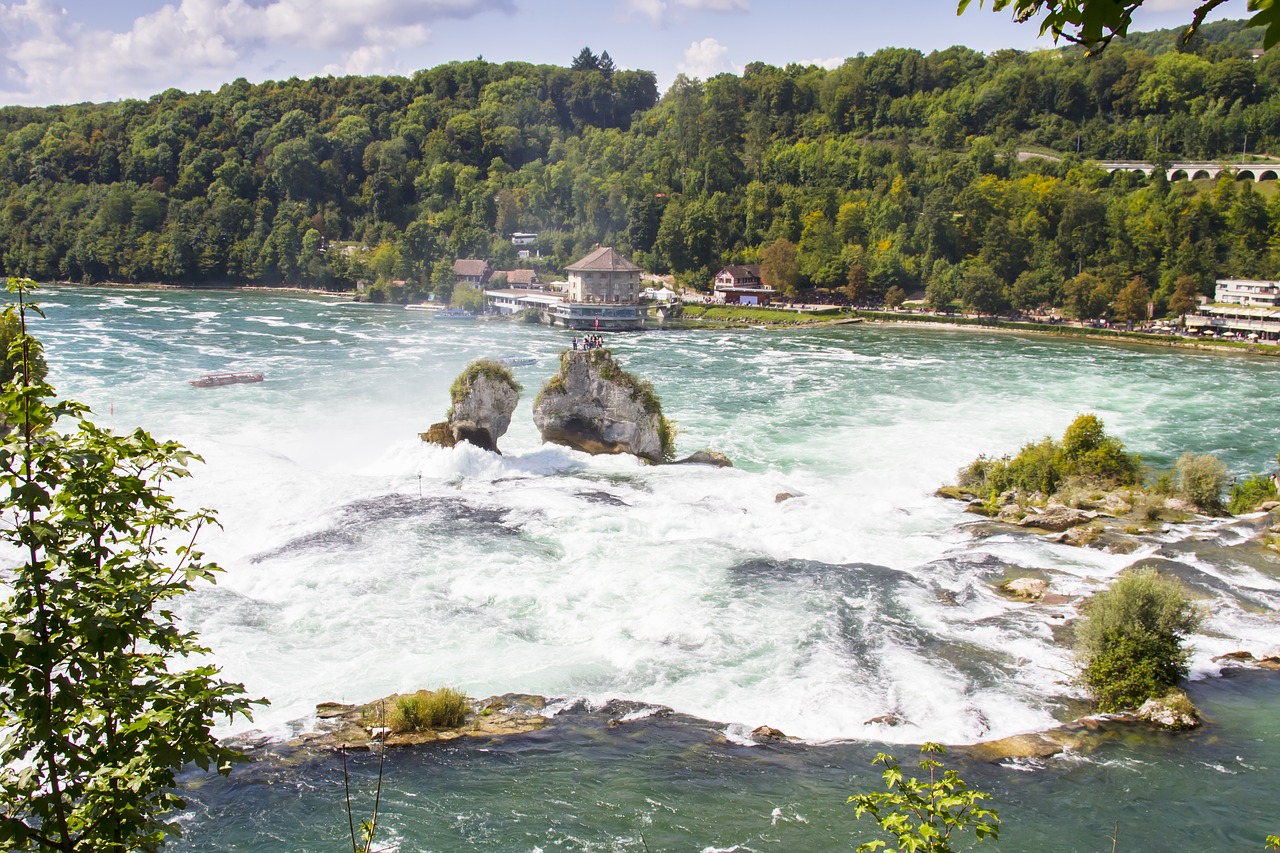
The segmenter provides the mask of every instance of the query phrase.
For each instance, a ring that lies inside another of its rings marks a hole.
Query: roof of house
[[[505,272],[508,285],[529,284],[537,283],[538,279],[536,270],[528,269],[518,269]]]
[[[580,272],[587,271],[638,272],[642,269],[610,247],[600,247],[573,264],[566,267],[567,271]]]
[[[490,271],[488,260],[468,259],[457,259],[453,267],[453,271],[456,276],[464,276],[485,277]]]
[[[727,273],[735,279],[752,278],[760,278],[760,266],[756,264],[744,264],[742,265],[729,265],[720,270],[716,277]]]
[[[771,293],[777,293],[774,287],[761,283],[726,284],[718,282],[714,284],[714,291],[724,292]]]

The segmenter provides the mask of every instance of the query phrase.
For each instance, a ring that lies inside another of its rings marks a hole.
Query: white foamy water
[[[1072,658],[1054,636],[1072,608],[1019,605],[1001,599],[992,589],[1011,569],[1044,571],[1058,593],[1087,595],[1140,557],[1165,557],[1215,605],[1194,659],[1197,674],[1212,674],[1211,655],[1240,648],[1275,654],[1280,590],[1274,562],[1241,563],[1227,552],[1187,549],[1177,534],[1126,557],[1024,536],[974,537],[961,507],[932,493],[978,453],[1003,453],[1063,429],[1078,412],[1096,411],[1132,449],[1164,465],[1185,449],[1219,452],[1238,473],[1266,467],[1276,452],[1275,362],[950,331],[855,328],[774,333],[662,332],[615,336],[608,341],[620,363],[652,382],[678,427],[681,456],[706,447],[727,453],[737,468],[651,467],[623,457],[592,457],[541,443],[531,419],[532,398],[555,367],[570,334],[528,325],[437,322],[419,312],[254,294],[100,292],[59,287],[44,294],[50,317],[38,324],[59,390],[92,406],[99,422],[124,431],[138,424],[201,453],[206,462],[175,489],[184,505],[213,507],[224,526],[202,542],[227,571],[216,586],[189,596],[182,608],[228,676],[273,701],[256,720],[270,730],[310,713],[316,702],[365,700],[394,691],[449,685],[476,696],[513,691],[589,699],[632,698],[746,728],[767,724],[799,737],[968,742],[1048,726],[1071,688]],[[416,435],[445,414],[450,383],[468,361],[517,352],[537,356],[538,365],[515,369],[526,389],[499,457],[467,446],[448,450],[424,445]],[[196,390],[184,382],[200,373],[244,367],[266,371],[263,384]],[[868,721],[889,713],[906,721],[896,728]]]

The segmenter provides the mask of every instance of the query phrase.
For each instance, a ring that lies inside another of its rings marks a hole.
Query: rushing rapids
[[[1149,464],[1167,466],[1184,450],[1218,453],[1237,474],[1273,465],[1279,362],[1005,335],[857,327],[772,333],[664,332],[614,336],[607,342],[617,362],[652,381],[678,431],[678,454],[705,447],[725,453],[737,467],[646,466],[629,457],[593,457],[542,443],[522,398],[499,457],[465,445],[445,450],[418,441],[421,424],[449,406],[449,385],[465,364],[494,351],[528,351],[541,364],[512,371],[527,389],[544,383],[568,342],[563,332],[518,324],[439,325],[404,310],[257,294],[87,290],[60,286],[41,293],[49,318],[35,327],[48,346],[52,380],[64,394],[92,405],[98,422],[124,430],[139,425],[181,441],[206,459],[177,491],[181,503],[217,509],[223,526],[202,542],[227,573],[183,603],[183,615],[211,647],[226,675],[273,701],[257,724],[279,736],[323,700],[356,702],[398,691],[449,684],[475,696],[520,692],[563,698],[570,722],[615,699],[666,706],[745,749],[741,774],[749,777],[749,730],[764,723],[806,740],[891,741],[965,744],[1046,728],[1082,709],[1063,629],[1078,600],[1139,559],[1157,559],[1209,603],[1212,615],[1195,641],[1193,673],[1222,694],[1215,656],[1238,650],[1275,655],[1280,588],[1275,557],[1238,545],[1250,532],[1245,526],[1213,521],[1148,537],[1134,554],[1075,548],[1032,533],[977,534],[959,505],[933,496],[934,489],[978,453],[1002,453],[1061,430],[1078,412],[1093,411]],[[234,363],[260,365],[270,381],[199,395],[184,379]],[[865,763],[867,749],[812,746],[777,761],[777,773],[805,773],[834,761]],[[998,583],[1028,569],[1041,574],[1064,604],[1027,604],[999,595]],[[404,759],[429,781],[503,759],[452,754]],[[603,850],[640,832],[576,804]],[[552,845],[554,832],[496,829],[491,847]],[[767,846],[750,833],[707,829],[688,844]],[[484,819],[459,816],[470,845],[485,846]],[[802,788],[772,829],[809,814]],[[589,746],[565,747],[563,762],[591,761]],[[400,826],[404,851],[428,843]],[[1245,754],[1220,775],[1251,773]],[[1137,761],[1162,761],[1154,748]]]

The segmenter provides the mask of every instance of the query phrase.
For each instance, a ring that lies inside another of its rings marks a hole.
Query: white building
[[[1214,302],[1200,307],[1196,313],[1186,315],[1187,330],[1205,335],[1271,343],[1280,341],[1280,282],[1268,281],[1224,279],[1216,282]]]
[[[1280,282],[1268,281],[1224,279],[1216,282],[1214,303],[1250,306],[1277,307],[1280,303]]]
[[[543,291],[539,291],[524,289],[494,289],[485,291],[489,307],[493,312],[501,314],[511,314],[530,308],[543,311],[561,303],[563,298]]]

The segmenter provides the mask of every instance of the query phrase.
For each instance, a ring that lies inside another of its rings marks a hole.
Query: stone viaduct
[[[1183,179],[1216,178],[1225,171],[1231,173],[1238,179],[1249,178],[1256,182],[1280,179],[1280,162],[1272,163],[1173,163],[1165,170],[1168,180],[1173,181]],[[1138,172],[1148,177],[1152,175],[1157,167],[1153,164],[1135,161],[1113,161],[1109,162],[1098,162],[1098,166],[1110,173],[1118,171],[1127,171]]]

